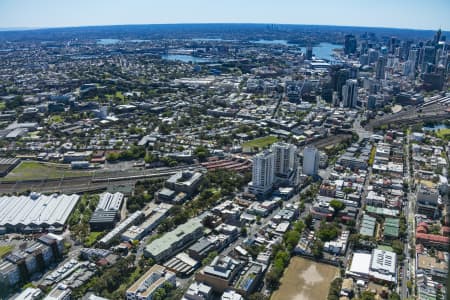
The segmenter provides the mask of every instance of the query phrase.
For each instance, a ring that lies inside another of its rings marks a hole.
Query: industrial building
[[[0,177],[4,177],[20,163],[20,159],[16,158],[0,158]]]
[[[393,283],[397,282],[396,253],[379,249],[373,249],[372,253],[354,252],[352,260],[349,270],[347,271],[347,275],[353,276],[358,279],[362,278],[367,280],[369,279],[373,279],[386,282]]]
[[[0,232],[22,232],[26,233],[39,232],[43,230],[56,231],[62,231],[65,223],[79,200],[80,196],[75,194],[71,195],[60,194],[44,195],[31,192],[29,196],[4,196],[0,197]]]
[[[104,192],[100,196],[99,202],[96,208],[96,210],[110,211],[114,211],[118,212],[120,209],[123,201],[124,195],[123,193],[117,192],[113,194],[108,192]]]

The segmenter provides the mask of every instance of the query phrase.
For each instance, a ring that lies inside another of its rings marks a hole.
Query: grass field
[[[11,245],[3,245],[5,246],[0,246],[0,258],[2,258],[11,251],[14,247]]]
[[[91,176],[93,173],[86,171],[77,171],[71,170],[69,166],[65,165],[55,164],[48,164],[32,161],[23,161],[4,178],[3,181],[31,180],[48,179],[55,179],[63,177],[72,177]]]
[[[50,124],[59,123],[60,123],[64,121],[64,118],[60,115],[54,115],[49,118]]]
[[[253,140],[247,142],[243,144],[243,148],[248,148],[253,149],[257,148],[260,149],[268,146],[278,141],[278,138],[274,136],[267,136],[265,137],[257,138]]]
[[[321,263],[319,263],[300,257],[293,257],[290,262],[281,279],[281,285],[278,290],[275,291],[270,299],[273,300],[283,300],[288,299],[297,300],[320,299],[327,299],[328,292],[333,279],[339,276],[339,269],[333,266]]]
[[[450,140],[450,128],[446,128],[444,129],[440,129],[437,131],[436,132],[436,136],[442,139],[446,140]]]
[[[84,244],[86,247],[90,247],[94,245],[97,241],[98,240],[102,237],[103,233],[104,232],[89,232],[91,233],[87,236],[85,241]]]
[[[125,97],[124,96],[122,92],[118,91],[116,91],[115,96],[117,98],[123,101]]]

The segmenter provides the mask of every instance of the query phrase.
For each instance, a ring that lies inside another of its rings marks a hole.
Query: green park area
[[[450,128],[442,128],[444,129],[440,129],[436,131],[436,136],[444,140],[450,140]]]
[[[75,177],[90,176],[93,174],[91,172],[83,171],[76,171],[71,169],[69,165],[65,165],[50,163],[45,163],[33,161],[23,161],[4,178],[3,181],[31,180],[48,179],[56,179],[64,177],[66,178],[71,177]]]
[[[0,246],[0,258],[2,258],[6,255],[13,250],[14,247],[11,245],[2,245],[4,246]]]
[[[250,150],[254,149],[255,150],[259,150],[264,148],[278,141],[278,138],[275,136],[264,136],[266,137],[262,137],[254,139],[243,144],[243,148],[246,149]]]

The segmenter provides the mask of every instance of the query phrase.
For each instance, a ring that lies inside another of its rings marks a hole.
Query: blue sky
[[[435,29],[440,27],[444,30],[450,30],[450,0],[158,0],[7,0],[0,0],[0,28],[23,27],[55,27],[95,25],[172,23],[224,23],[228,22],[251,23],[309,24],[409,28],[420,29]]]

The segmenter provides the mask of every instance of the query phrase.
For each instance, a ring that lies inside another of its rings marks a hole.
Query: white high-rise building
[[[249,183],[249,191],[254,194],[265,194],[271,190],[274,180],[274,160],[275,156],[270,150],[266,150],[255,155],[253,159],[252,176],[252,182]]]
[[[314,147],[305,147],[303,153],[303,174],[310,175],[310,176],[317,175],[318,173],[319,166],[320,160],[320,155],[318,150]]]
[[[342,94],[344,108],[345,107],[353,108],[356,107],[358,98],[358,84],[356,79],[348,79],[345,84],[342,88]]]
[[[294,145],[282,142],[278,142],[271,146],[271,150],[274,155],[274,172],[276,176],[286,178],[291,175],[295,167],[295,153],[297,149]]]

